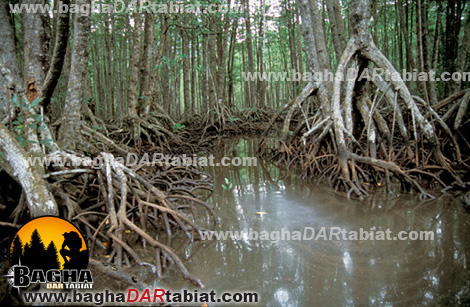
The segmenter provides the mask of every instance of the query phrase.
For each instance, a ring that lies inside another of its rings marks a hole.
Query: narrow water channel
[[[401,231],[433,231],[435,240],[376,241],[366,240],[282,240],[277,243],[267,240],[216,240],[196,245],[186,263],[188,269],[205,283],[206,289],[221,292],[252,291],[259,293],[262,306],[365,306],[458,305],[468,304],[470,289],[469,275],[470,247],[470,216],[462,207],[459,199],[454,197],[441,197],[433,202],[421,203],[414,196],[386,197],[380,193],[364,201],[348,201],[336,195],[325,187],[308,185],[295,176],[264,161],[258,160],[258,167],[213,167],[204,170],[215,178],[215,193],[210,199],[220,219],[218,230],[246,232],[253,231],[304,231],[307,226],[319,231],[322,227],[340,227],[348,231],[362,229],[385,230],[390,229],[394,235]],[[218,155],[241,156],[255,156],[257,139],[228,142]],[[165,283],[176,289],[187,288],[187,283],[166,277]],[[228,191],[221,187],[227,177],[234,187]]]

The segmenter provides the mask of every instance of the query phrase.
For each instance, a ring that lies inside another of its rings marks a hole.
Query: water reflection
[[[465,299],[469,297],[469,275],[468,270],[470,215],[466,214],[457,200],[451,197],[443,197],[432,202],[419,205],[415,197],[403,196],[387,199],[381,194],[361,202],[348,201],[319,186],[309,186],[287,172],[258,159],[258,165],[251,167],[212,167],[204,170],[214,176],[215,192],[211,200],[221,221],[217,230],[242,231],[246,233],[253,231],[303,231],[304,227],[341,227],[347,230],[369,229],[386,231],[389,227],[395,235],[400,231],[415,231],[430,230],[434,232],[434,241],[344,241],[336,240],[282,241],[275,243],[270,240],[213,241],[197,244],[192,251],[194,255],[187,261],[188,269],[203,280],[208,289],[215,289],[220,292],[229,291],[257,291],[262,299],[261,305],[276,306],[412,305],[421,304],[463,304]],[[242,157],[255,155],[258,140],[227,141],[224,147],[217,148],[219,156],[228,155]],[[235,185],[229,192],[221,188],[226,177]],[[175,288],[188,286],[168,277],[167,282]]]

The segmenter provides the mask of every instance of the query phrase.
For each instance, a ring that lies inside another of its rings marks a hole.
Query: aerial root
[[[134,263],[151,268],[153,273],[161,275],[166,262],[174,264],[185,278],[203,288],[202,282],[196,277],[189,273],[179,255],[168,245],[174,237],[184,234],[189,242],[198,240],[201,232],[209,231],[208,228],[200,226],[201,221],[211,227],[218,222],[213,210],[208,204],[196,197],[195,191],[199,185],[211,191],[211,183],[199,172],[191,168],[181,169],[161,164],[138,166],[134,169],[126,166],[109,153],[103,152],[94,160],[76,153],[61,151],[55,151],[48,156],[49,161],[63,161],[61,165],[54,164],[50,172],[44,176],[52,183],[54,193],[64,206],[61,206],[71,220],[76,222],[91,241],[90,255],[108,255],[108,262],[119,268]],[[151,262],[143,260],[134,250],[135,244],[140,242],[144,250],[148,244],[155,250],[154,257]],[[129,283],[129,277],[121,276],[122,281]],[[101,270],[99,265],[94,266]],[[166,244],[162,243],[166,239]]]

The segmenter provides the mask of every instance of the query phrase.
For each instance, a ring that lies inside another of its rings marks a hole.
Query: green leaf
[[[37,129],[37,124],[28,124],[28,127],[31,129]]]
[[[228,184],[229,184],[229,182],[228,178],[225,178],[225,183]]]
[[[42,120],[42,116],[39,114],[33,114],[32,116],[36,123],[38,123]]]
[[[16,135],[16,137],[18,141],[18,142],[22,143],[24,141],[24,137],[20,135]]]
[[[49,148],[50,147],[52,146],[52,140],[50,139],[43,139],[45,140],[41,140],[40,143],[41,144]]]
[[[30,107],[33,108],[40,103],[42,99],[39,97],[32,102]]]
[[[0,152],[0,157],[3,157],[4,155],[4,154],[1,150]]]
[[[223,189],[227,190],[228,189],[227,186],[226,186],[222,184],[221,187],[222,185]]]
[[[43,131],[45,128],[46,130],[46,125],[43,124],[38,127],[38,132]]]
[[[22,115],[18,117],[18,121],[21,122],[25,121],[24,120],[24,117],[26,116]]]

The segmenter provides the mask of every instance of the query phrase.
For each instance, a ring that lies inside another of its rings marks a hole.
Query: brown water
[[[349,230],[369,229],[384,230],[390,228],[394,235],[401,231],[434,231],[434,240],[424,241],[360,241],[326,240],[282,241],[275,243],[268,240],[213,241],[201,243],[187,249],[188,257],[186,264],[189,270],[204,282],[208,291],[214,289],[219,292],[252,291],[259,293],[262,306],[361,306],[461,305],[467,305],[470,294],[469,269],[470,253],[470,215],[466,213],[457,197],[441,197],[431,202],[421,203],[413,196],[391,196],[387,198],[381,193],[362,202],[345,200],[324,187],[307,185],[296,177],[262,161],[258,161],[258,167],[215,167],[204,170],[214,176],[215,191],[211,200],[220,219],[218,230],[244,231],[255,230],[279,231],[283,228],[293,231],[311,227],[318,230],[322,227],[340,227]],[[226,154],[234,156],[252,156],[257,144],[256,139],[226,145]],[[178,277],[167,277],[164,281],[174,289],[189,288],[188,283],[180,281]],[[234,187],[228,192],[221,187],[227,177]]]

